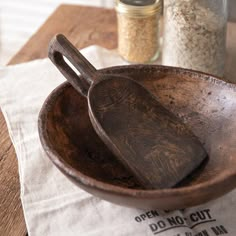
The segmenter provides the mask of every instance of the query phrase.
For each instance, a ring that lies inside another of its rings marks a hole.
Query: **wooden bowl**
[[[209,155],[208,160],[197,170],[174,188],[168,189],[144,190],[138,185],[135,179],[116,159],[97,136],[89,120],[87,109],[87,101],[66,82],[55,89],[46,100],[39,115],[39,133],[43,147],[51,161],[71,180],[80,187],[88,192],[108,201],[125,206],[146,209],[158,208],[171,210],[189,207],[203,203],[221,196],[236,187],[236,124],[234,120],[236,116],[236,85],[226,83],[209,75],[193,71],[176,68],[153,65],[131,65],[103,69],[104,73],[120,74],[127,75],[143,84],[146,88],[150,90],[163,105],[178,116],[189,126],[204,145]]]

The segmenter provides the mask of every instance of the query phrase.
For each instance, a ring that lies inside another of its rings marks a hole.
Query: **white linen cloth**
[[[15,148],[19,164],[19,168],[21,188],[21,198],[28,232],[30,236],[98,236],[102,235],[125,236],[149,236],[153,235],[168,236],[214,236],[219,235],[236,236],[236,222],[235,218],[236,206],[236,190],[220,198],[203,205],[179,211],[166,212],[155,209],[148,211],[137,209],[131,209],[112,204],[91,195],[72,184],[50,161],[46,156],[40,144],[37,128],[38,113],[45,99],[53,89],[65,80],[48,58],[19,65],[6,67],[0,70],[0,105],[8,126],[10,136]],[[83,50],[82,53],[98,68],[125,64],[115,52],[109,51],[96,46],[92,46]]]

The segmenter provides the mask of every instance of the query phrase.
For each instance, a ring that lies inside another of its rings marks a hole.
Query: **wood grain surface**
[[[117,44],[116,37],[116,18],[114,10],[100,8],[68,5],[61,5],[54,13],[31,38],[19,52],[10,60],[9,64],[16,64],[40,58],[45,58],[47,55],[48,44],[52,37],[57,33],[63,33],[79,48],[83,48],[90,45],[95,44],[102,46],[109,49],[115,48]],[[7,127],[1,112],[0,113],[0,195],[0,236],[21,236],[27,234],[20,198],[20,187],[18,173],[18,166],[16,156],[8,134]]]
[[[49,57],[58,69],[75,89],[82,95],[87,96],[90,120],[97,134],[120,161],[136,178],[142,187],[146,189],[156,189],[173,187],[199,166],[207,155],[200,142],[179,118],[162,106],[150,92],[138,83],[126,76],[114,74],[104,74],[95,69],[91,63],[77,50],[65,36],[61,34],[57,34],[50,42],[49,51]],[[83,81],[64,60],[62,56],[65,56],[83,76]]]
[[[93,129],[88,114],[87,100],[67,83],[58,86],[44,104],[39,117],[39,134],[45,150],[52,161],[65,175],[81,188],[103,199],[126,206],[145,209],[180,209],[198,205],[223,195],[236,187],[236,161],[235,154],[236,124],[234,118],[236,114],[236,86],[214,78],[205,74],[184,71],[180,69],[162,67],[157,65],[131,65],[106,68],[101,71],[105,74],[117,74],[130,77],[136,80],[149,90],[162,105],[179,117],[188,126],[204,145],[209,157],[204,164],[176,187],[164,190],[146,191],[141,188],[127,169],[121,169],[116,158],[109,151]],[[109,182],[113,185],[105,185]]]
[[[31,38],[19,52],[10,60],[9,64],[16,64],[40,58],[45,58],[47,55],[47,47],[50,40],[56,33],[64,33],[74,45],[78,48],[82,48],[94,44],[102,46],[109,49],[115,48],[117,44],[116,21],[115,12],[112,10],[90,7],[66,5],[61,5],[55,12]],[[26,234],[26,230],[20,199],[20,192],[17,161],[11,141],[10,141],[7,129],[2,113],[0,111],[0,199],[0,235],[7,236],[21,236]],[[226,78],[231,81],[236,81],[236,66],[232,66],[236,61],[236,47],[235,43],[236,37],[236,23],[232,22],[228,24],[228,53],[226,71]]]

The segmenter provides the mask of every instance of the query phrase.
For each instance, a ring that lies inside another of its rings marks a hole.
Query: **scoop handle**
[[[98,72],[88,60],[74,47],[64,35],[58,34],[49,42],[48,56],[50,59],[69,82],[74,88],[84,96],[86,96],[89,88],[93,82],[95,77]],[[72,64],[81,74],[84,79],[83,81],[72,68],[64,59],[64,57],[68,59]]]

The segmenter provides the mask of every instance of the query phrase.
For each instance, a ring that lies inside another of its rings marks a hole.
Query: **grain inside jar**
[[[200,71],[216,75],[222,77],[224,73],[225,58],[226,52],[226,42],[227,4],[226,0],[181,0],[177,1],[173,0],[165,0],[164,39],[162,63],[166,65],[181,67]]]
[[[120,55],[126,60],[130,62],[137,63],[145,63],[153,61],[158,58],[159,52],[159,22],[161,7],[161,2],[152,0],[141,1],[124,0],[122,1],[117,1],[117,7],[116,5],[118,24],[118,50]]]

